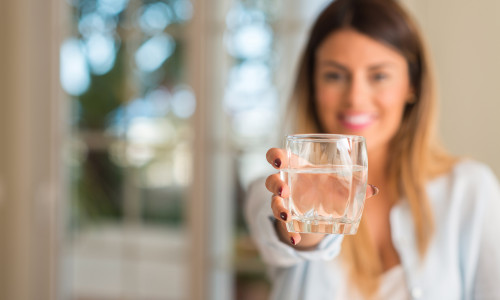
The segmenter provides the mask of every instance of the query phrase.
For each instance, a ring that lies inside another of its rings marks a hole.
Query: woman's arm
[[[286,229],[283,222],[277,221],[271,208],[271,193],[264,188],[264,178],[256,181],[250,186],[248,190],[244,208],[245,218],[250,230],[251,235],[257,246],[263,259],[269,266],[280,267],[288,267],[309,260],[329,260],[338,255],[343,237],[342,235],[324,235],[323,239],[313,247],[305,249],[303,241],[297,246],[292,246],[287,237]],[[298,247],[302,244],[302,248]]]

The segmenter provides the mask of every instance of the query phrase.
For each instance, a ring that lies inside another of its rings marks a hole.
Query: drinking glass
[[[290,190],[289,197],[284,201],[291,214],[291,221],[286,223],[288,232],[338,234],[355,234],[359,225],[364,205],[367,181],[368,163],[365,138],[360,136],[327,134],[286,135],[287,166],[280,170],[281,178],[288,186]]]

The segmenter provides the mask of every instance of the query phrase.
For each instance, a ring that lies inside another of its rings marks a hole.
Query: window
[[[245,190],[251,181],[274,170],[264,161],[267,148],[279,145],[286,102],[301,38],[307,29],[305,12],[318,10],[299,1],[294,8],[285,10],[283,1],[243,1],[217,2],[177,0],[134,1],[120,0],[71,0],[68,5],[71,17],[69,34],[61,45],[61,84],[71,103],[71,133],[67,140],[71,198],[67,212],[66,266],[71,279],[65,289],[70,299],[187,299],[191,297],[207,299],[265,299],[269,289],[264,267],[246,230],[241,211]]]
[[[187,299],[188,257],[186,253],[189,241],[185,218],[188,191],[192,181],[192,143],[194,136],[191,120],[196,108],[197,101],[192,89],[186,82],[186,27],[192,16],[193,7],[189,0],[166,1],[86,0],[71,1],[71,35],[65,39],[61,47],[61,83],[72,104],[70,147],[71,201],[68,212],[70,239],[68,260],[71,276],[69,296],[75,299],[121,299],[126,296],[132,299]]]

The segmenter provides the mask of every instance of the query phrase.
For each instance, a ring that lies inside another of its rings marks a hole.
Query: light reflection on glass
[[[150,118],[138,117],[130,120],[124,129],[126,139],[121,140],[117,140],[111,145],[110,150],[111,158],[116,164],[124,167],[129,166],[139,167],[143,166],[151,161],[160,154],[159,152],[164,146],[173,144],[177,136],[176,128],[168,119],[162,118]]]
[[[171,93],[165,88],[160,87],[160,88],[154,90],[148,93],[145,97],[145,101],[151,103],[151,106],[154,107],[154,113],[151,115],[158,117],[162,116],[166,116],[170,110],[170,100],[172,97]]]
[[[193,7],[191,2],[186,0],[176,0],[173,4],[173,8],[176,16],[179,22],[184,22],[190,20],[192,17],[193,11]]]
[[[135,55],[135,60],[138,67],[141,71],[147,72],[151,72],[159,68],[163,63],[167,59],[171,56],[175,48],[175,42],[171,36],[166,34],[162,34],[153,37],[142,44],[137,51]]]
[[[277,126],[275,114],[271,110],[260,107],[255,109],[246,111],[236,114],[233,120],[233,127],[235,131],[239,136],[250,139],[256,139],[264,137],[269,134],[269,129]]]
[[[263,24],[266,22],[264,13],[262,11],[245,7],[245,6],[240,3],[236,3],[227,15],[226,18],[226,23],[227,27],[231,30],[239,26],[246,24]]]
[[[176,89],[172,98],[172,109],[175,115],[180,118],[185,119],[191,117],[195,111],[196,107],[196,100],[193,91],[189,87],[185,86]]]
[[[226,110],[231,113],[240,112],[246,110],[253,109],[257,107],[274,107],[277,101],[277,95],[271,79],[271,71],[268,65],[261,61],[253,61],[247,60],[233,67],[230,72],[229,82],[224,99],[224,105]]]
[[[161,118],[166,116],[170,110],[170,100],[172,97],[168,90],[163,88],[159,88],[148,93],[145,98],[137,98],[118,108],[110,114],[107,121],[108,125],[106,130],[108,134],[118,137],[122,137],[126,135],[128,130],[130,121],[138,118],[147,119]]]
[[[126,7],[128,3],[128,0],[98,0],[97,3],[97,8],[100,12],[111,15],[116,15],[123,11]]]
[[[270,86],[266,89],[256,91],[252,93],[246,92],[230,86],[226,91],[224,99],[225,108],[228,113],[233,114],[236,119],[236,113],[242,112],[254,109],[259,107],[265,109],[273,110],[276,109],[278,98],[276,89],[274,86]]]
[[[141,144],[127,144],[126,149],[126,160],[129,166],[139,167],[144,165],[150,161],[155,155],[155,149],[147,145]]]
[[[109,34],[113,33],[116,28],[116,23],[117,21],[115,17],[106,16],[106,17],[98,13],[93,12],[93,13],[86,14],[82,16],[78,23],[78,28],[80,33],[85,37],[86,37],[96,32],[101,33],[109,33]]]
[[[264,90],[268,88],[272,85],[269,66],[263,62],[259,61],[245,61],[238,65],[233,67],[230,72],[230,76],[229,83],[231,89],[235,89],[242,93],[255,93]]]
[[[93,73],[97,75],[102,75],[110,71],[113,66],[115,61],[116,55],[115,43],[112,36],[99,33],[94,33],[89,36],[85,43],[86,49],[87,59]]]
[[[70,38],[63,42],[60,52],[60,78],[63,89],[69,94],[74,96],[78,96],[84,93],[88,88],[90,84],[90,79],[88,67],[86,62],[81,43],[78,39]]]
[[[157,145],[165,143],[168,143],[175,138],[175,128],[169,120],[162,118],[145,118],[139,117],[131,120],[127,130],[127,140],[132,143],[140,144]]]
[[[158,109],[154,102],[148,100],[152,98],[138,98],[131,101],[126,105],[125,110],[126,110],[125,114],[126,118],[131,119],[142,117],[143,118],[159,117],[163,115],[161,109],[162,108]]]
[[[158,2],[156,3],[150,4],[145,7],[141,15],[139,20],[139,24],[142,30],[146,33],[151,34],[155,34],[163,31],[171,22],[173,17],[173,13],[170,7],[166,4],[162,2]]]
[[[271,50],[272,42],[272,30],[265,24],[258,24],[250,24],[239,27],[226,41],[228,50],[230,54],[236,57],[247,58],[259,58],[268,55]]]

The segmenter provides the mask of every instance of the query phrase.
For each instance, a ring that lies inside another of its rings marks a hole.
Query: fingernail
[[[284,221],[288,220],[287,219],[287,214],[285,212],[281,212],[280,215],[281,219]]]
[[[295,241],[293,237],[291,237],[290,240],[292,245],[295,245]]]
[[[281,165],[281,161],[278,157],[274,162],[274,164],[278,169]]]
[[[378,187],[374,186],[375,185],[368,184],[372,187],[373,191],[374,191],[372,196],[374,196],[378,194],[379,192],[379,191]]]
[[[281,198],[283,189],[281,186],[278,191],[278,194]]]

